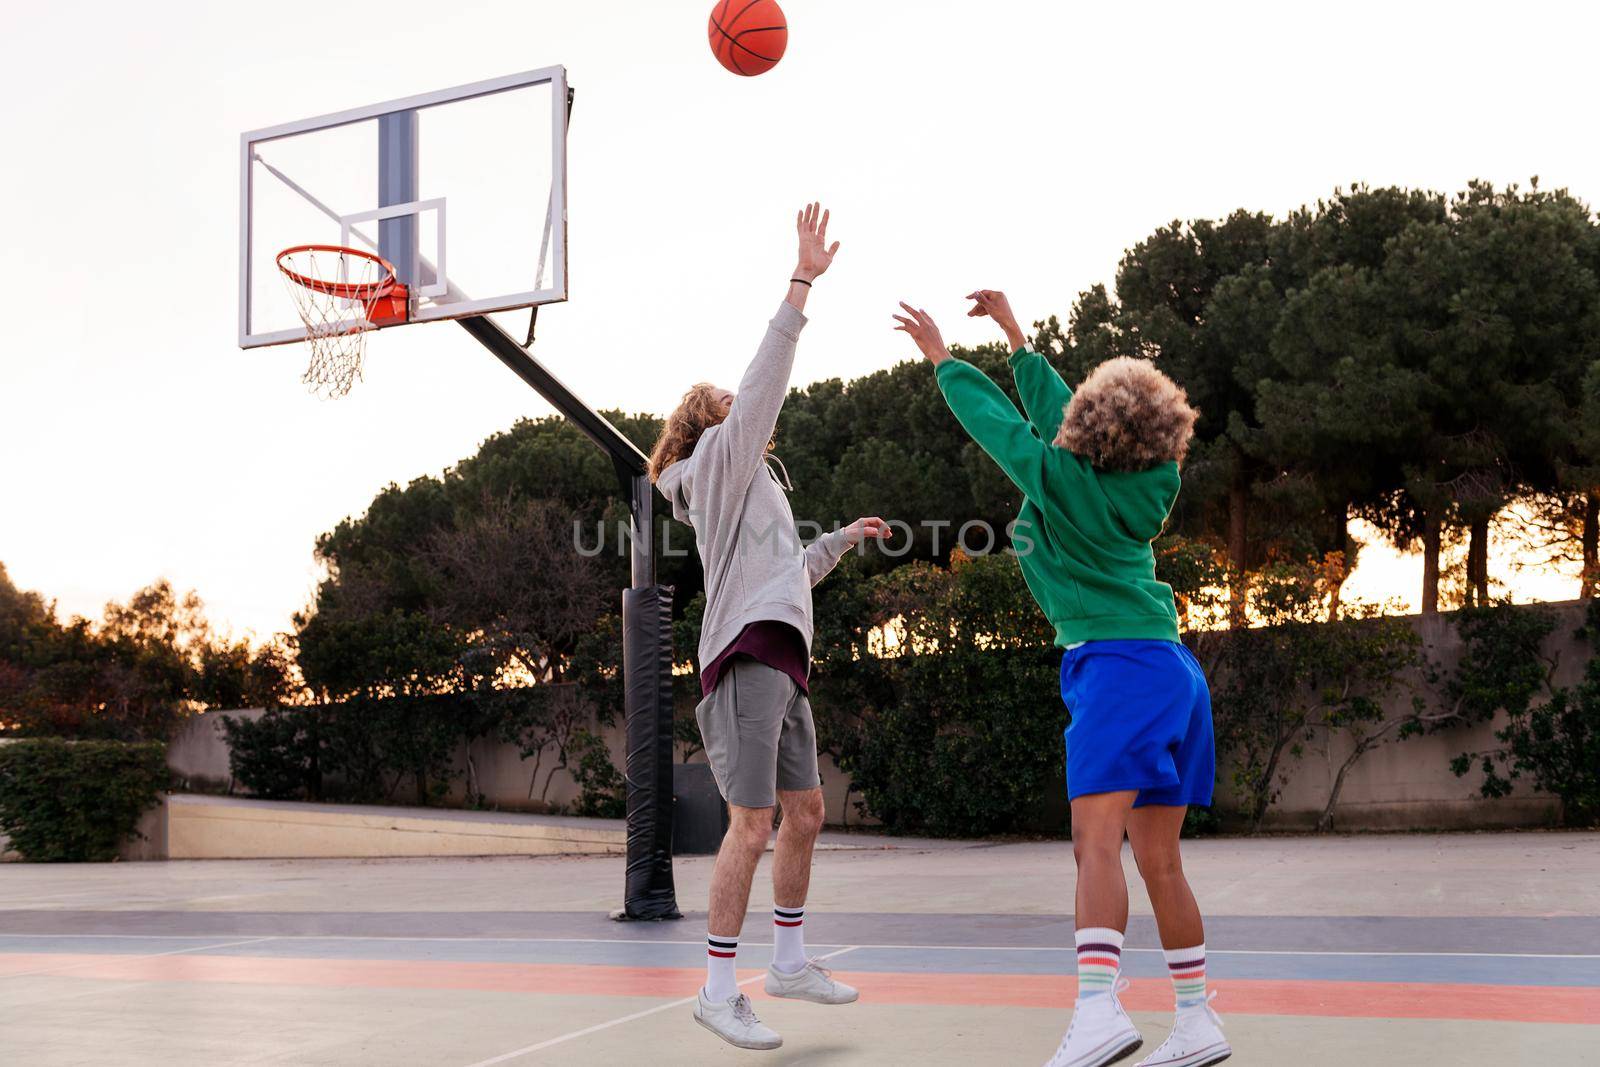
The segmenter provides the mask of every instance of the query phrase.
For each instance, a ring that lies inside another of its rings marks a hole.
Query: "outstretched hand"
[[[1025,347],[1026,339],[1018,324],[1005,293],[996,290],[980,289],[968,294],[966,298],[972,300],[976,303],[968,312],[968,317],[990,317],[1001,329],[1005,335],[1010,346],[1014,350]]]
[[[891,315],[899,324],[894,329],[908,333],[916,344],[923,356],[936,366],[951,358],[937,326],[926,311],[914,308],[902,301],[899,305],[907,315]]]
[[[839,246],[839,241],[834,241],[831,246],[827,244],[827,227],[830,213],[821,207],[820,203],[813,202],[797,213],[797,229],[799,237],[798,260],[794,276],[810,281],[823,274],[830,266]]]
[[[892,536],[892,531],[886,521],[879,517],[860,517],[854,522],[843,528],[848,544],[853,547],[868,539],[885,540]]]

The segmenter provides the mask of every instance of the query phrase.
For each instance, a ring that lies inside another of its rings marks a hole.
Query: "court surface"
[[[830,834],[819,852],[807,920],[809,947],[863,992],[860,1004],[832,1007],[766,999],[759,987],[771,937],[764,863],[741,945],[741,975],[763,1018],[786,1038],[778,1052],[740,1052],[692,1023],[689,1002],[701,979],[708,856],[679,859],[681,923],[615,924],[604,913],[620,903],[620,857],[356,861],[213,861],[72,866],[0,865],[0,1063],[24,1065],[402,1064],[483,1067],[492,1064],[1039,1064],[1055,1049],[1072,1003],[1071,858],[1067,843],[948,843]],[[1530,833],[1194,841],[1188,871],[1208,916],[1209,977],[1239,1064],[1359,1067],[1394,1064],[1600,1064],[1600,834]],[[1165,1036],[1172,1002],[1147,903],[1134,884],[1124,1000],[1152,1049]]]

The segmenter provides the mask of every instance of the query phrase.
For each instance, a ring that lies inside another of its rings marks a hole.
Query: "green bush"
[[[223,727],[230,751],[230,769],[236,781],[253,794],[273,799],[332,799],[371,803],[392,799],[403,784],[410,783],[422,804],[437,803],[448,793],[451,782],[461,773],[451,766],[456,744],[478,735],[483,723],[474,694],[380,699],[356,697],[338,704],[308,707],[275,707],[256,719],[228,718]]]
[[[983,651],[968,649],[865,662],[859,667],[858,693],[877,693],[856,706],[854,729],[833,731],[839,765],[862,795],[861,807],[894,833],[942,836],[977,836],[1013,832],[1036,823],[1039,807],[1052,788],[1063,789],[1063,730],[1068,717],[1056,693],[1059,652],[1048,648]],[[835,714],[840,706],[825,683],[817,704]]]
[[[818,598],[816,661],[812,689],[819,744],[851,779],[857,808],[897,835],[972,836],[1065,828],[1063,732],[1071,718],[1058,697],[1060,652],[1014,561],[1002,553],[970,559],[956,552],[949,569],[917,561],[878,575],[853,574],[848,588]],[[1326,622],[1342,566],[1331,560],[1274,564],[1250,575],[1252,604],[1267,626],[1235,631],[1191,630],[1184,639],[1205,668],[1212,691],[1218,751],[1251,825],[1259,827],[1310,740],[1342,735],[1351,742],[1328,795],[1318,828],[1330,829],[1348,770],[1376,747],[1415,736],[1428,720],[1417,704],[1393,701],[1422,665],[1419,636],[1409,622],[1350,607],[1342,620]],[[1203,543],[1168,537],[1157,546],[1157,571],[1179,597],[1180,617],[1197,624],[1224,617],[1227,578],[1214,549]],[[1223,814],[1195,808],[1183,824],[1187,837],[1221,831]],[[699,737],[690,724],[678,738],[686,750]],[[692,644],[692,626],[685,625],[679,647]]]
[[[1556,624],[1547,612],[1506,606],[1463,611],[1457,619],[1465,643],[1461,667],[1448,686],[1467,718],[1481,721],[1503,711],[1507,722],[1494,734],[1503,747],[1491,751],[1461,754],[1452,761],[1453,772],[1462,777],[1477,763],[1484,776],[1479,790],[1484,797],[1499,798],[1511,794],[1516,779],[1530,777],[1536,789],[1560,798],[1564,823],[1586,827],[1600,821],[1600,654],[1590,656],[1581,682],[1571,689],[1552,685],[1556,661],[1543,653],[1542,643]],[[1592,602],[1581,635],[1594,645],[1600,634],[1600,601]]]
[[[576,815],[609,818],[622,818],[626,811],[625,779],[612,762],[606,744],[600,736],[585,728],[578,728],[569,747],[569,759],[575,758],[568,769],[581,790],[572,810]]]
[[[1379,746],[1404,740],[1422,731],[1420,707],[1392,703],[1413,673],[1424,668],[1420,637],[1406,619],[1378,616],[1374,607],[1346,606],[1344,618],[1328,619],[1343,569],[1338,560],[1276,561],[1247,576],[1252,611],[1265,625],[1198,636],[1210,647],[1213,718],[1219,762],[1231,771],[1231,784],[1253,831],[1260,831],[1267,814],[1296,769],[1307,745],[1343,737],[1351,744],[1338,763],[1316,829],[1332,830],[1340,796],[1351,767]]]
[[[115,860],[119,843],[137,832],[136,825],[143,812],[155,805],[170,779],[162,743],[74,742],[58,739],[39,739],[0,744],[0,830],[10,836],[12,848],[32,862]]]
[[[1032,600],[1016,562],[1003,553],[969,559],[957,551],[949,569],[918,562],[854,582],[849,591],[819,606],[818,634],[829,633],[832,643],[819,649],[813,689],[820,748],[831,753],[862,797],[856,806],[895,834],[979,836],[1023,830],[1066,829],[1063,732],[1071,718],[1059,699],[1060,650],[1053,647],[1053,633]],[[1159,573],[1184,595],[1186,605],[1204,614],[1207,584],[1217,581],[1213,549],[1176,538],[1164,541]],[[1190,834],[1216,831],[1217,819],[1197,809],[1185,827]],[[868,635],[877,627],[885,627],[894,637],[893,649],[874,648]]]
[[[223,721],[235,782],[257,796],[279,799],[341,800],[364,803],[391,801],[408,784],[421,804],[440,804],[463,772],[453,764],[459,745],[486,737],[517,746],[530,768],[530,798],[545,796],[555,771],[567,769],[579,786],[581,814],[612,810],[611,793],[621,798],[621,774],[611,765],[608,751],[585,726],[599,718],[588,687],[569,684],[548,684],[515,689],[379,699],[360,696],[333,705],[272,708],[256,719],[230,718]],[[476,781],[468,779],[469,804],[474,802]],[[542,779],[545,793],[536,793]]]
[[[1180,833],[1180,837],[1189,838],[1212,836],[1223,831],[1223,819],[1214,807],[1198,807],[1192,806],[1187,809]]]
[[[1600,821],[1600,656],[1590,660],[1583,682],[1575,688],[1555,690],[1548,702],[1532,710],[1527,717],[1515,720],[1497,735],[1507,744],[1513,777],[1520,773],[1530,775],[1536,788],[1561,798],[1564,824],[1575,826],[1591,826]]]
[[[229,751],[230,772],[233,778],[255,795],[267,799],[320,798],[321,784],[316,737],[317,709],[271,707],[256,719],[229,716],[222,718],[222,728]]]
[[[1029,597],[1014,559],[999,555],[970,559],[957,555],[950,570],[917,562],[869,579],[861,623],[886,626],[894,637],[894,655],[832,655],[815,683],[819,743],[834,756],[863,798],[858,806],[893,832],[968,837],[1009,832],[1038,823],[1041,805],[1063,778],[1062,730],[1068,718],[1057,695],[1059,652],[1050,646],[1051,632]]]

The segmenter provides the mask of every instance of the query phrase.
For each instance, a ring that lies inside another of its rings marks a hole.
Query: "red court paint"
[[[134,957],[113,955],[0,953],[0,975],[31,972],[100,980],[213,982],[330,987],[474,990],[513,993],[677,998],[691,994],[704,978],[701,968],[646,968],[613,966],[189,955]],[[1378,1018],[1453,1019],[1555,1024],[1600,1024],[1600,988],[1384,982],[1327,982],[1308,980],[1230,979],[1216,982],[1218,1011],[1228,1014]],[[839,971],[840,975],[861,989],[863,1004],[948,1005],[1065,1009],[1076,996],[1075,978],[1049,975],[994,975]],[[1133,979],[1122,1000],[1131,1011],[1171,1011],[1172,987],[1165,978]],[[761,970],[746,970],[739,978],[759,977]]]
[[[653,968],[576,965],[432,961],[354,960],[204,955],[178,955],[159,957],[22,953],[0,955],[10,972],[59,970],[62,977],[141,981],[187,981],[373,988],[440,989],[553,994],[667,997],[691,995],[704,980],[704,968]],[[740,972],[740,979],[764,974],[764,969]]]
[[[1227,979],[1211,983],[1219,995],[1214,1007],[1224,1014],[1483,1020],[1540,1023],[1600,1023],[1600,988],[1503,986],[1433,983],[1368,982],[1335,982],[1300,980]],[[1075,978],[1049,975],[968,975],[863,972],[846,978],[861,989],[863,1003],[1068,1008],[1077,995]],[[1173,1000],[1172,984],[1164,978],[1133,979],[1121,998],[1128,1010],[1170,1012]]]

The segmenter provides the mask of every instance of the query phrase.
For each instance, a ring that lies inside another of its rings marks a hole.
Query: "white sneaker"
[[[854,1002],[860,997],[858,990],[833,978],[832,972],[814,960],[809,960],[801,971],[791,974],[780,971],[774,966],[769,966],[764,985],[765,992],[770,996],[782,998],[799,999],[821,1004],[842,1004]]]
[[[1045,1067],[1101,1067],[1118,1062],[1131,1055],[1142,1046],[1142,1037],[1122,1007],[1117,995],[1129,985],[1127,979],[1118,979],[1111,992],[1078,1001],[1068,1030],[1056,1052]]]
[[[1220,1017],[1210,1006],[1210,1000],[1217,995],[1212,990],[1205,1003],[1180,1010],[1176,1015],[1173,1028],[1169,1036],[1155,1052],[1140,1062],[1139,1067],[1204,1067],[1222,1062],[1231,1056],[1231,1048],[1222,1034]]]
[[[694,1017],[698,1023],[736,1047],[762,1050],[779,1048],[782,1044],[781,1036],[763,1024],[755,1014],[748,996],[741,993],[729,997],[723,1002],[708,1001],[703,986],[698,994]]]

